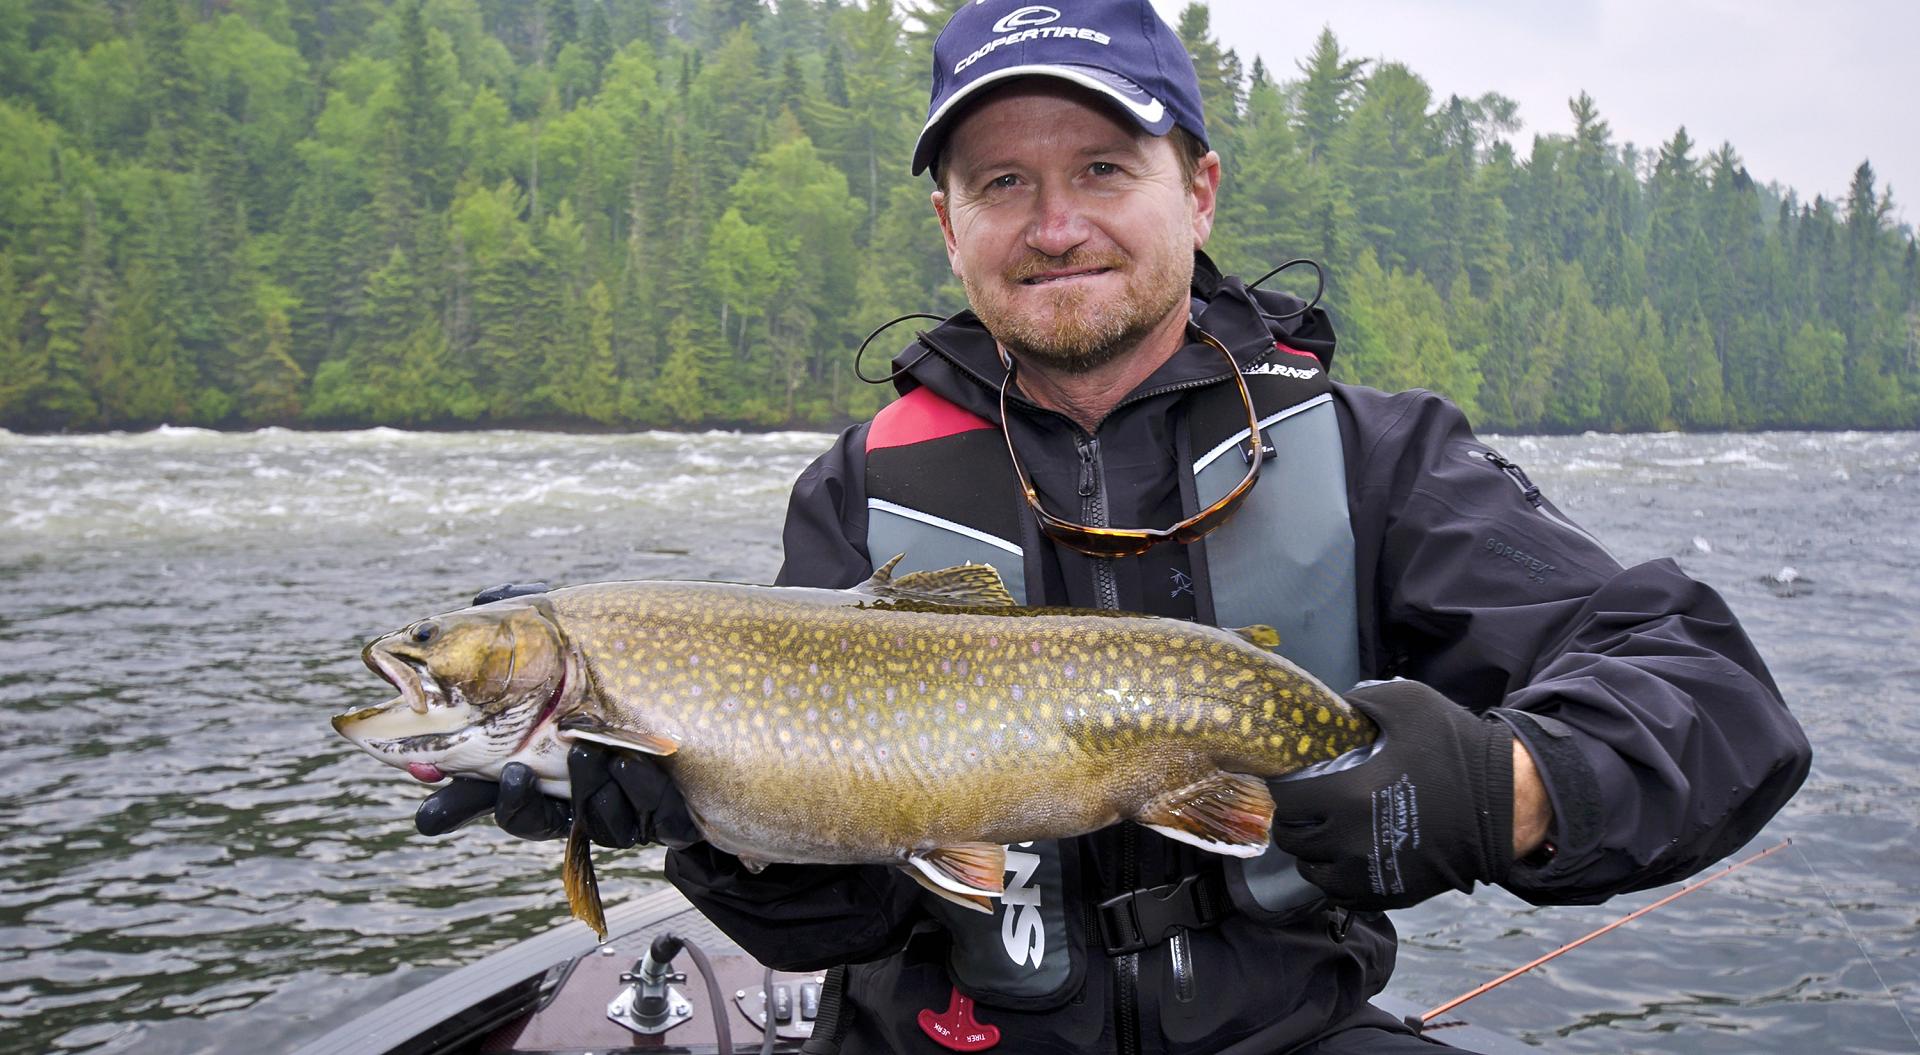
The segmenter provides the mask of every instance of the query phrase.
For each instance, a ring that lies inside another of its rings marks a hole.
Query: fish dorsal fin
[[[904,560],[905,553],[896,555],[874,570],[869,579],[853,588],[856,592],[873,593],[882,593],[890,588],[893,570]]]
[[[1226,629],[1232,633],[1259,647],[1270,651],[1278,648],[1280,641],[1279,633],[1272,627],[1261,623],[1246,626]]]
[[[1016,607],[1018,603],[1007,589],[998,572],[992,565],[969,564],[909,573],[895,578],[892,573],[903,558],[904,554],[896,556],[877,569],[867,581],[853,590],[883,599],[962,607]]]
[[[1274,809],[1272,797],[1265,780],[1250,775],[1220,772],[1187,786],[1161,795],[1146,805],[1134,819],[1165,836],[1216,853],[1240,857],[1257,857],[1267,849]]]

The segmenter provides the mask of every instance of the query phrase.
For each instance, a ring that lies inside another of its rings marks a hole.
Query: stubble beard
[[[1093,371],[1130,353],[1172,313],[1186,302],[1192,279],[1192,254],[1172,252],[1144,270],[1128,270],[1125,256],[1070,253],[1061,257],[1034,256],[992,282],[1019,285],[1027,278],[1049,270],[1103,267],[1122,273],[1127,279],[1120,293],[1100,295],[1085,289],[1052,290],[1052,311],[1043,317],[1013,309],[994,287],[964,275],[961,280],[971,306],[989,332],[1017,358],[1043,368],[1077,374]]]

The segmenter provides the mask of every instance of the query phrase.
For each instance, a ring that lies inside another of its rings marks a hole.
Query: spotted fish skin
[[[1264,780],[1335,759],[1372,742],[1373,724],[1307,673],[1256,643],[1265,627],[1233,632],[1177,620],[1103,611],[1017,607],[991,567],[969,566],[892,578],[894,560],[856,589],[841,591],[668,580],[587,584],[464,610],[413,624],[368,644],[366,663],[401,690],[398,700],[335,717],[335,728],[368,752],[427,781],[465,773],[494,778],[509,760],[531,765],[548,793],[567,795],[566,743],[582,739],[655,755],[677,783],[706,839],[748,863],[899,863],[933,892],[979,909],[1001,888],[1005,844],[1082,834],[1128,818],[1211,850],[1251,857],[1266,849],[1272,805]],[[577,916],[602,925],[584,834],[576,824],[566,873]]]
[[[977,842],[1006,843],[1079,834],[1136,815],[1154,798],[1221,772],[1276,777],[1361,747],[1372,739],[1372,725],[1309,675],[1234,633],[1180,621],[1061,609],[943,608],[830,591],[709,583],[655,582],[588,585],[554,592],[553,609],[586,662],[590,702],[610,729],[656,735],[679,745],[667,764],[710,840],[722,848],[766,861],[849,863],[893,859],[901,850]]]

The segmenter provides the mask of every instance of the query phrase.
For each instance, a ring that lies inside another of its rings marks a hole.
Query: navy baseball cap
[[[1167,135],[1176,124],[1207,144],[1198,79],[1186,47],[1146,0],[1054,0],[1053,6],[1022,3],[1018,0],[972,0],[955,14],[934,42],[933,77],[928,117],[914,149],[912,172],[916,176],[931,166],[961,105],[996,84],[1018,77],[1041,76],[1066,80],[1103,95],[1152,136]]]

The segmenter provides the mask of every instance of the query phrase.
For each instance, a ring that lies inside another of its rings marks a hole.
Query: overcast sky
[[[1683,124],[1704,152],[1730,140],[1757,180],[1791,185],[1808,201],[1816,193],[1842,198],[1858,162],[1870,159],[1882,189],[1891,183],[1900,215],[1909,222],[1920,220],[1920,0],[1831,0],[1822,4],[1776,0],[1210,0],[1215,36],[1248,64],[1260,54],[1279,80],[1293,79],[1323,24],[1332,28],[1345,51],[1356,57],[1400,60],[1426,80],[1438,99],[1497,91],[1518,101],[1526,128],[1514,139],[1523,157],[1535,131],[1566,133],[1572,129],[1565,101],[1583,89],[1593,96],[1616,141],[1655,147]],[[1173,21],[1186,0],[1152,0]]]

